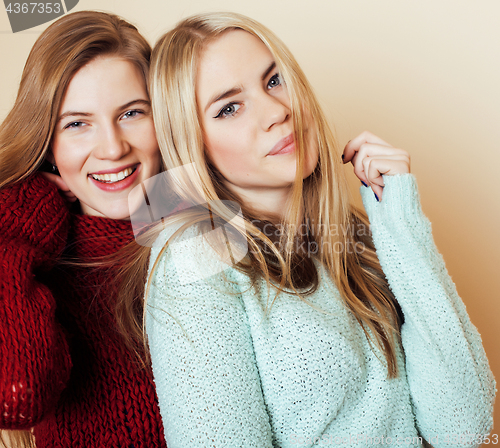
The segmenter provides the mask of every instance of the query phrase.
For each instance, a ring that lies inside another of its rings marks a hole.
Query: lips
[[[270,156],[289,154],[295,152],[295,146],[294,135],[290,134],[279,141],[271,150],[267,155]]]
[[[124,167],[120,167],[115,169],[105,170],[89,174],[88,177],[93,184],[102,190],[107,191],[117,191],[125,189],[134,183],[139,173],[140,164],[135,164]]]
[[[101,182],[110,183],[116,182],[124,179],[133,173],[133,172],[135,168],[133,169],[129,167],[117,173],[101,174],[94,173],[90,174],[94,179]]]

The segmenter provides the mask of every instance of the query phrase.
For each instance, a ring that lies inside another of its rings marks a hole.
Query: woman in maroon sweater
[[[14,107],[0,127],[0,322],[0,430],[21,430],[13,440],[20,446],[29,444],[33,432],[37,447],[165,447],[163,430],[150,368],[139,366],[133,353],[120,335],[119,326],[115,313],[117,295],[110,280],[115,274],[112,268],[95,267],[96,260],[111,256],[133,238],[129,219],[128,194],[132,188],[161,170],[161,160],[155,136],[146,84],[150,53],[149,45],[133,26],[113,15],[95,12],[80,12],[64,16],[49,27],[36,42],[27,61]],[[57,187],[76,200],[70,212]],[[49,166],[51,183],[38,172],[44,164]]]

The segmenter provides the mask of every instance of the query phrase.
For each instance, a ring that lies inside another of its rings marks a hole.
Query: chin
[[[130,220],[130,213],[128,207],[128,201],[127,203],[114,206],[112,205],[96,207],[96,208],[89,212],[82,209],[82,212],[86,214],[103,217],[108,219],[119,220]]]
[[[107,218],[115,220],[130,220],[130,214],[128,208],[126,210],[108,211],[103,215]]]

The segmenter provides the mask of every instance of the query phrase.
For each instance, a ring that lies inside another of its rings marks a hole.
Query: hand
[[[404,150],[395,148],[380,138],[369,132],[365,131],[355,138],[347,143],[343,153],[343,163],[351,162],[354,167],[354,172],[359,179],[367,186],[371,187],[378,201],[382,201],[382,193],[384,184],[382,175],[386,175],[405,174],[410,172],[410,155]]]
[[[64,181],[59,175],[44,172],[40,173],[48,180],[56,185],[58,189],[65,199],[66,201],[70,202],[74,202],[78,199],[72,192]]]

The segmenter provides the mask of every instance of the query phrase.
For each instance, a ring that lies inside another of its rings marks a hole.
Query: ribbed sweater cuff
[[[362,186],[360,191],[365,209],[372,225],[384,224],[389,227],[394,231],[400,231],[405,232],[410,228],[421,228],[422,224],[427,230],[430,226],[430,223],[422,212],[416,180],[412,174],[398,174],[400,175],[383,176],[385,187],[384,187],[382,200],[378,203],[371,188]]]
[[[2,325],[0,332],[0,359],[4,360],[0,365],[0,429],[28,429],[41,420],[45,414],[53,409],[60,393],[67,383],[71,366],[66,342],[59,326],[55,321],[56,302],[48,287],[35,281],[34,266],[47,266],[48,260],[42,252],[32,246],[14,241],[7,242],[0,240],[0,318]]]

